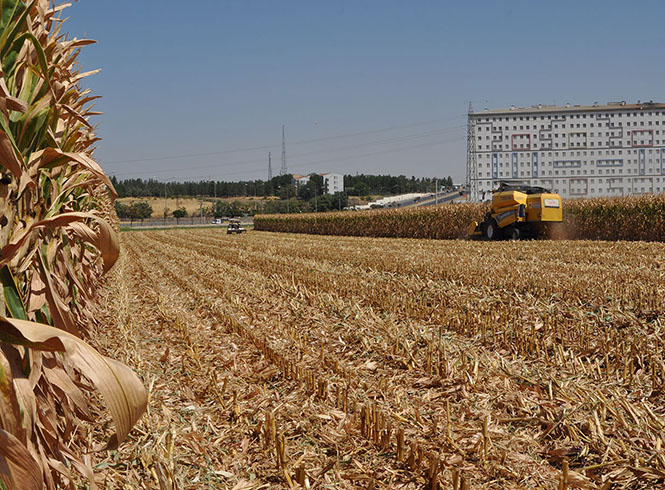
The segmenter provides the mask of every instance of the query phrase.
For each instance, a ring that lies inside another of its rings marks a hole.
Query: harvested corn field
[[[553,242],[475,242],[379,239],[260,233],[231,236],[209,229],[124,233],[122,255],[105,292],[106,330],[93,339],[102,350],[141,372],[151,393],[149,408],[119,455],[96,463],[108,487],[179,488],[331,488],[652,488],[665,484],[663,381],[665,377],[662,324],[665,307],[665,246],[659,243]]]

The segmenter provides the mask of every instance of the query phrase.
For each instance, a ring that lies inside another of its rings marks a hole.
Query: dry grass
[[[167,208],[170,215],[174,210],[184,206],[188,216],[194,215],[197,216],[199,215],[201,201],[199,199],[186,197],[177,199],[173,198],[167,198]],[[118,198],[117,201],[123,204],[129,204],[133,202],[137,202],[144,201],[149,203],[153,209],[152,218],[159,218],[163,217],[164,205],[164,198],[146,197],[137,198],[131,197]],[[203,207],[210,207],[213,203],[203,200]]]
[[[167,208],[169,215],[176,209],[184,206],[188,216],[199,216],[201,203],[205,209],[213,206],[216,201],[232,202],[237,201],[252,206],[255,204],[260,208],[263,198],[245,197],[218,198],[206,197],[201,199],[189,197],[183,197],[178,199],[169,197],[166,201]],[[124,197],[116,200],[124,204],[143,201],[148,202],[153,209],[152,218],[162,218],[164,211],[164,198],[148,197]]]
[[[662,244],[569,242],[489,243],[325,237],[254,233],[229,237],[212,229],[124,234],[125,254],[107,293],[109,326],[100,343],[143,373],[152,393],[148,416],[140,422],[140,437],[122,451],[129,460],[107,460],[108,487],[177,488],[452,488],[650,488],[665,484],[663,384],[665,373],[662,336],[665,284],[660,258],[665,250]]]

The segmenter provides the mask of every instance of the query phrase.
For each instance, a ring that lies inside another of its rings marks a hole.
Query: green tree
[[[209,206],[203,206],[203,215],[206,217],[213,217],[214,215],[215,210],[215,206],[213,205]]]
[[[138,202],[132,202],[129,207],[129,211],[128,216],[133,224],[133,219],[139,219],[142,221],[152,215],[153,210],[151,206],[148,202],[144,201]]]
[[[348,206],[348,196],[344,193],[336,193],[334,194],[325,194],[318,198],[317,207],[319,212],[332,211],[339,210],[343,209]],[[311,210],[314,210],[314,202],[310,200],[310,206]]]
[[[299,186],[297,194],[299,198],[308,201],[315,197],[325,194],[325,190],[324,181],[322,176],[317,174],[311,174],[309,180],[306,184]]]
[[[245,212],[245,206],[239,201],[234,201],[229,205],[228,209],[228,213],[229,217],[236,217],[241,216],[246,213]]]
[[[296,187],[290,184],[288,185],[283,185],[277,190],[277,194],[282,200],[291,199],[295,197],[296,197]]]
[[[185,208],[181,206],[181,208],[174,210],[172,214],[176,219],[176,223],[179,224],[179,219],[184,217],[187,216],[187,212]]]
[[[369,194],[371,190],[368,184],[364,182],[359,182],[352,188],[353,190],[355,195],[359,196],[363,196]]]
[[[115,201],[114,207],[118,218],[123,219],[129,218],[129,212],[130,214],[129,206],[118,201]]]
[[[229,216],[228,211],[228,204],[224,201],[219,200],[215,203],[214,208],[213,216],[216,218],[221,218]]]
[[[236,217],[241,216],[247,212],[246,206],[245,206],[239,201],[234,201],[231,203],[223,201],[217,201],[215,205],[214,212],[214,218],[232,217]]]

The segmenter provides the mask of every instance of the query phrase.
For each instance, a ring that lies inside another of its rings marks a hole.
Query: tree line
[[[257,213],[274,214],[312,212],[322,212],[343,209],[348,206],[348,196],[342,193],[333,194],[315,195],[309,201],[292,194],[289,198],[268,200],[258,202],[236,201],[228,201],[218,200],[208,205],[203,205],[194,213],[195,217],[225,218],[238,217],[257,214]],[[152,206],[147,201],[133,201],[127,204],[115,201],[115,211],[120,219],[129,219],[132,223],[136,220],[142,221],[152,216],[153,210]],[[187,217],[188,214],[184,206],[173,210],[167,210],[166,217],[174,217],[178,223],[181,218]]]
[[[286,200],[286,193],[297,196],[291,173],[283,176],[277,176],[269,180],[254,180],[233,182],[227,181],[207,181],[161,182],[155,179],[127,179],[119,180],[113,175],[112,180],[119,197],[152,197],[175,196],[222,197],[262,197],[279,196]],[[415,192],[433,192],[438,182],[440,189],[453,187],[453,182],[450,176],[443,178],[421,178],[401,176],[359,174],[361,175],[344,175],[344,184],[345,194],[355,196],[380,195],[391,195]],[[313,173],[309,181],[314,181],[317,188],[309,185],[307,193],[325,194],[322,177]]]
[[[439,191],[453,187],[452,177],[441,179],[383,175],[344,175],[345,192],[328,195],[323,177],[317,174],[311,174],[308,183],[295,185],[292,175],[288,174],[265,181],[257,180],[237,182],[211,181],[189,182],[162,182],[152,179],[145,180],[141,179],[112,180],[119,197],[128,197],[140,199],[126,204],[116,201],[115,208],[119,218],[133,221],[147,219],[152,215],[152,208],[148,202],[139,200],[144,197],[186,196],[212,199],[211,204],[202,206],[197,214],[213,218],[233,217],[263,213],[286,213],[319,212],[344,209],[348,204],[348,196],[390,195],[417,192],[433,192],[438,185]],[[244,197],[268,198],[276,196],[280,199],[261,199],[260,203],[243,201],[218,201],[213,198]],[[178,220],[187,216],[185,208],[166,211],[167,216],[173,216]]]

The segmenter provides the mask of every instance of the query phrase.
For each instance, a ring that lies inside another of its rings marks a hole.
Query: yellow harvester
[[[472,238],[484,238],[488,240],[494,240],[502,238],[517,239],[526,236],[537,236],[549,232],[549,228],[555,224],[562,222],[562,201],[560,195],[540,187],[502,182],[499,188],[493,192],[491,208],[484,221],[480,223],[474,221],[470,227],[468,235]]]

